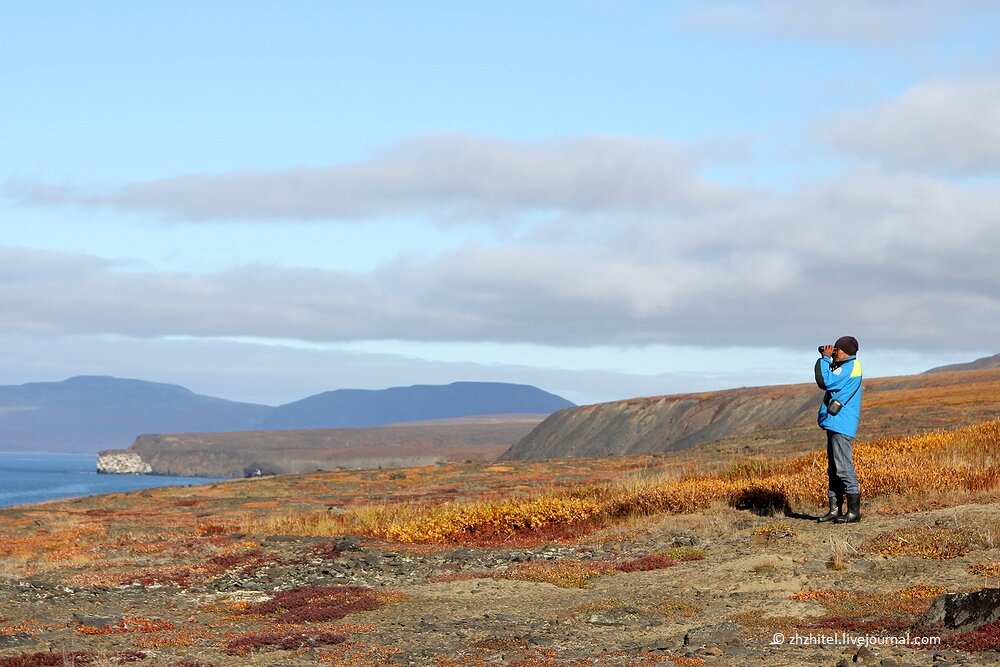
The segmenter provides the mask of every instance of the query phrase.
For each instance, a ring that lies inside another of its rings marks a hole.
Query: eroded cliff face
[[[394,425],[364,429],[317,429],[218,433],[148,434],[139,436],[127,450],[110,450],[99,454],[98,465],[100,471],[109,473],[215,477],[238,477],[309,472],[342,468],[379,468],[424,466],[446,461],[493,460],[542,421],[543,415],[493,415],[484,417]]]
[[[502,456],[509,460],[527,460],[566,457],[593,457],[673,451],[731,436],[808,424],[815,416],[821,393],[813,384],[740,389],[708,393],[642,398],[567,409],[553,414]]]
[[[732,437],[782,434],[793,438],[803,434],[820,442],[822,436],[808,432],[816,427],[816,413],[824,392],[813,383],[747,388],[702,393],[632,399],[563,410],[550,416],[501,457],[510,460],[531,460],[566,457],[592,457],[677,451],[698,444]],[[907,376],[865,379],[863,404],[859,438],[868,439],[884,435],[917,433],[936,428],[948,428],[998,418],[1000,411],[996,396],[1000,395],[1000,368],[985,368]]]
[[[104,474],[151,474],[154,470],[149,463],[145,462],[139,453],[128,450],[109,450],[98,453],[97,461],[97,472]]]

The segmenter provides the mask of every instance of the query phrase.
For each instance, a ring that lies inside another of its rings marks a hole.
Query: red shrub
[[[1000,620],[980,626],[974,630],[953,635],[943,640],[942,644],[957,649],[968,652],[991,651],[1000,650]]]
[[[376,609],[382,605],[375,592],[369,588],[352,586],[317,586],[313,585],[288,590],[277,593],[271,600],[250,605],[243,612],[249,614],[271,615],[275,620],[285,623],[317,622],[339,620],[351,613]]]
[[[615,565],[615,569],[621,572],[628,572],[649,571],[669,568],[677,563],[672,557],[661,555],[649,555]]]
[[[24,653],[14,656],[0,659],[0,667],[72,667],[93,665],[99,659],[95,653],[82,651],[72,652],[48,652]],[[140,661],[146,659],[146,653],[126,651],[113,655],[110,660],[117,664]]]
[[[40,652],[31,654],[25,653],[16,656],[0,659],[0,667],[57,667],[83,665],[91,665],[95,654],[88,652],[77,651],[68,653],[48,652]]]
[[[809,628],[837,630],[871,634],[878,633],[893,633],[905,630],[914,624],[914,617],[903,615],[893,615],[875,616],[867,618],[858,618],[840,615],[827,615],[812,621],[805,622],[803,627]]]
[[[210,558],[208,564],[213,571],[224,572],[231,570],[236,570],[244,576],[248,576],[265,565],[272,562],[266,554],[259,549],[254,549],[245,551],[219,555]]]

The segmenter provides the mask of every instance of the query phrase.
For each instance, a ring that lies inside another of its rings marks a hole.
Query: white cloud
[[[1000,246],[1000,194],[996,189],[870,165],[856,167],[788,194],[734,190],[697,177],[700,162],[690,150],[662,140],[593,136],[545,145],[518,144],[460,135],[412,141],[366,161],[322,169],[182,178],[125,186],[98,196],[23,184],[8,189],[27,201],[155,210],[188,219],[427,215],[433,220],[471,214],[502,217],[547,213],[573,234],[550,227],[545,234],[506,235],[492,244],[463,242],[436,256],[400,257],[367,272],[253,265],[206,273],[147,271],[95,257],[0,248],[0,332],[81,335],[247,337],[329,341],[383,340],[530,343],[557,346],[675,344],[719,347],[738,345],[798,346],[841,324],[880,345],[988,350],[1000,336],[1000,280],[991,251]],[[955,140],[974,142],[976,133]]]
[[[759,37],[772,37],[854,43],[880,47],[893,46],[902,41],[922,39],[969,20],[963,11],[970,6],[989,11],[989,6],[978,0],[920,0],[883,0],[876,2],[865,0],[838,0],[834,2],[804,2],[800,0],[744,0],[723,2],[701,3],[684,17],[683,25],[696,30]]]
[[[283,171],[188,175],[97,190],[48,184],[25,179],[9,179],[2,192],[19,203],[45,206],[66,205],[127,211],[149,211],[185,221],[251,219],[354,220],[409,215],[431,215],[438,219],[495,219],[541,212],[582,216],[656,211],[660,213],[734,204],[737,192],[697,177],[700,160],[692,150],[662,139],[613,136],[590,136],[536,145],[510,142],[469,135],[454,134],[429,137],[402,143],[370,159],[330,166]]]
[[[232,336],[328,341],[375,340],[517,342],[559,346],[677,344],[719,347],[750,345],[795,346],[827,335],[830,329],[853,331],[868,344],[924,349],[990,349],[1000,337],[1000,279],[992,252],[1000,243],[995,211],[1000,210],[1000,194],[992,188],[958,184],[932,177],[867,168],[850,171],[790,195],[758,194],[736,213],[709,208],[681,219],[638,218],[608,232],[606,244],[550,243],[535,245],[515,239],[499,246],[468,245],[427,260],[399,259],[368,273],[255,265],[205,274],[139,271],[93,258],[1,249],[0,263],[9,273],[0,297],[0,330],[13,333],[110,334],[138,337],[181,335],[199,337]]]
[[[914,86],[901,95],[871,109],[841,114],[819,128],[819,132],[835,146],[854,154],[904,168],[965,173],[997,173],[1000,169],[1000,79],[977,79],[957,81],[940,80],[923,82]]]

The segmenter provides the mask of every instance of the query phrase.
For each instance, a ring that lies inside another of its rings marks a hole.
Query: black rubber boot
[[[856,522],[861,520],[860,505],[860,494],[847,494],[847,501],[848,511],[846,514],[835,519],[835,523],[849,523]]]
[[[841,496],[829,498],[829,509],[828,513],[816,519],[818,523],[827,522],[839,518],[842,514],[843,497]]]

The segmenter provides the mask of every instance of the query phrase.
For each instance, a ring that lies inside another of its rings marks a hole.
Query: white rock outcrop
[[[148,474],[152,473],[152,467],[142,459],[139,454],[128,450],[110,450],[98,454],[97,463],[97,472],[104,474]]]

